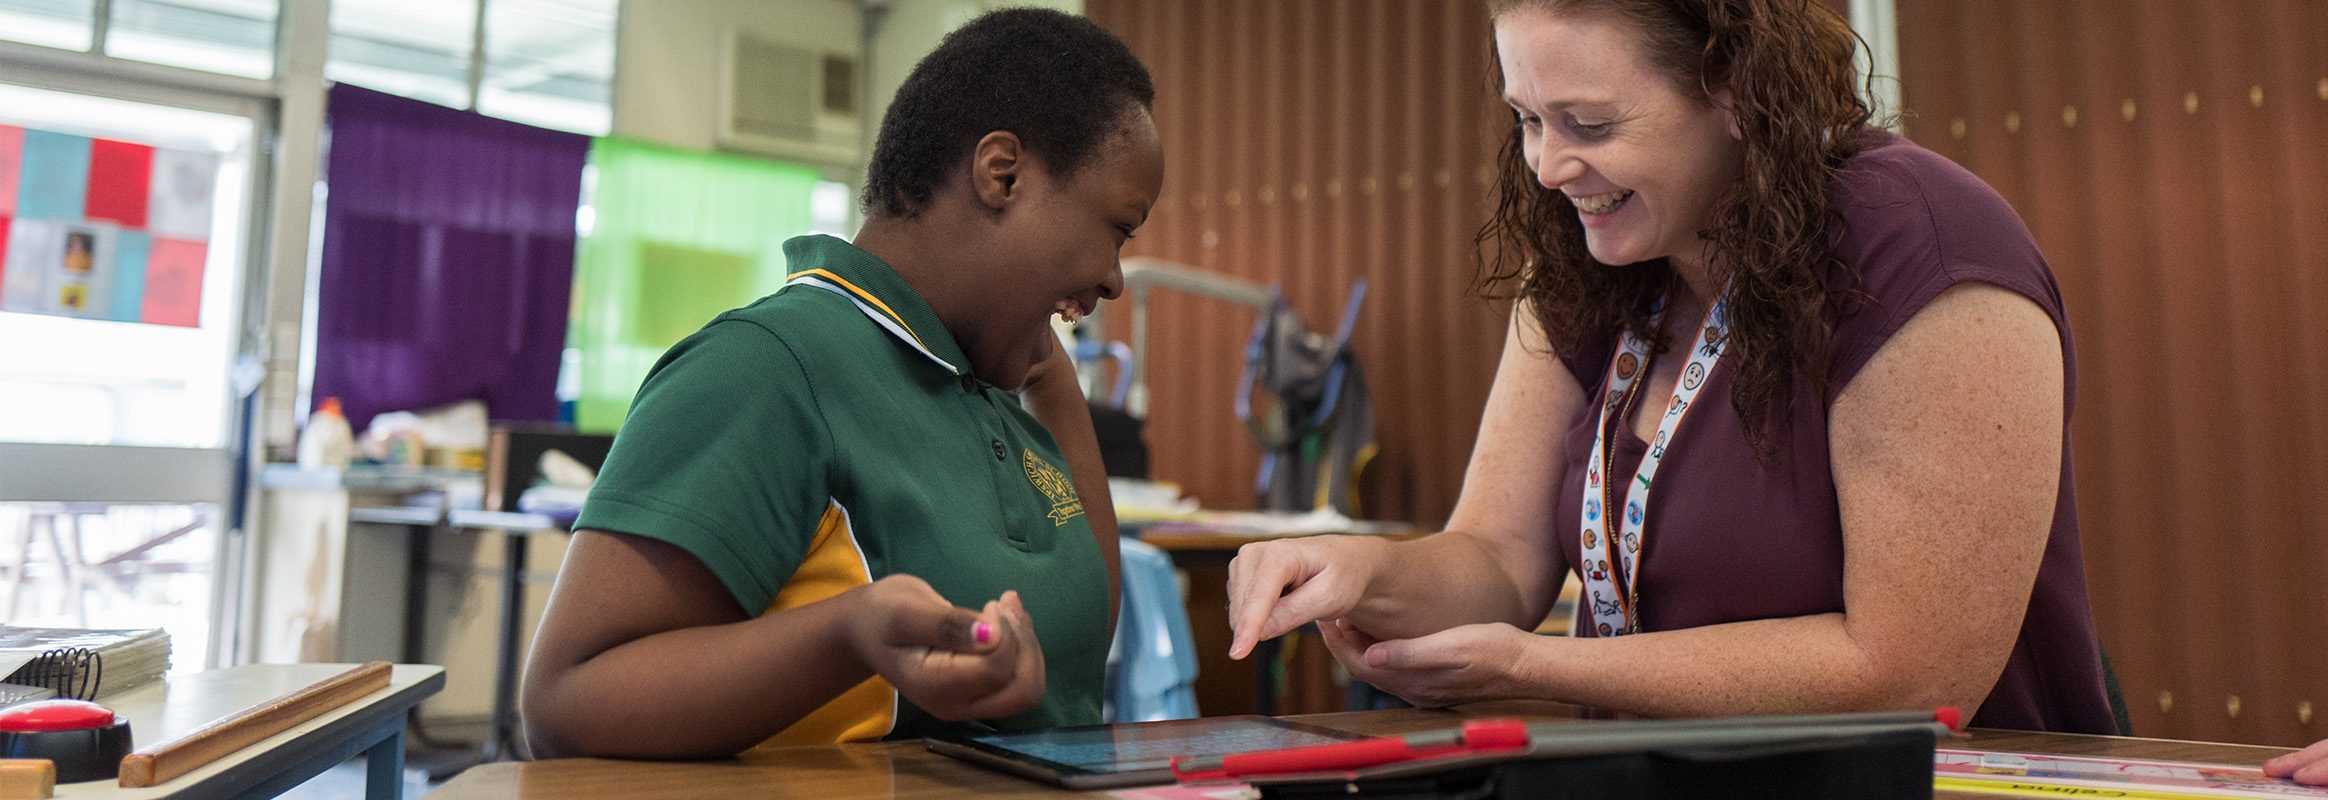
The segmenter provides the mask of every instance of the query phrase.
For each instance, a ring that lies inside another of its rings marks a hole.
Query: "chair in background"
[[[1127,722],[1193,718],[1199,716],[1193,686],[1197,673],[1194,644],[1180,587],[1171,559],[1160,548],[1127,537],[1122,543],[1123,598],[1107,676],[1108,721]]]

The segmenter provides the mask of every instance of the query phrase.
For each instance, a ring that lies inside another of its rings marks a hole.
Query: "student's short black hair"
[[[986,13],[948,35],[906,78],[884,116],[868,170],[863,205],[868,217],[912,217],[982,136],[995,131],[1011,131],[1061,178],[1074,173],[1114,132],[1131,103],[1152,107],[1154,92],[1148,72],[1119,39],[1085,18],[1047,9],[1013,8]]]

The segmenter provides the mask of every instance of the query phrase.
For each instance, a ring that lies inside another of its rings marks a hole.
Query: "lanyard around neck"
[[[1726,301],[1717,301],[1707,314],[1656,433],[1632,480],[1624,484],[1622,514],[1614,507],[1604,508],[1604,499],[1613,507],[1613,486],[1604,487],[1604,478],[1612,478],[1613,449],[1608,441],[1621,425],[1630,430],[1627,398],[1648,369],[1651,347],[1628,329],[1608,371],[1583,493],[1580,559],[1576,571],[1584,580],[1590,617],[1598,634],[1605,637],[1639,632],[1638,593],[1639,563],[1645,542],[1646,511],[1653,480],[1681,422],[1726,347]]]

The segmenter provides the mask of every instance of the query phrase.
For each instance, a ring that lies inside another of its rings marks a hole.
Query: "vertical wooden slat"
[[[2319,144],[2328,116],[2317,82],[2328,73],[2321,6],[2296,0],[2244,3],[2235,14],[2208,0],[1993,5],[1959,0],[1901,0],[1902,73],[1917,139],[1982,174],[2022,211],[2061,278],[2082,362],[2073,444],[2096,614],[2142,735],[2296,744],[2328,735],[2321,720],[2299,724],[2296,703],[2323,704],[2328,675],[2328,543],[2320,504],[2328,498],[2328,350],[2321,320],[2328,319],[2328,158]],[[2018,136],[1991,127],[1988,118],[2017,109],[2023,117]],[[2079,108],[2077,128],[2060,125],[2060,104]],[[1947,129],[1957,115],[1969,123],[1961,141]],[[2124,101],[2134,101],[2134,120],[2119,114]]]
[[[1371,376],[1381,452],[1362,485],[1368,513],[1436,526],[1451,508],[1500,344],[1501,310],[1471,293],[1470,237],[1485,212],[1488,186],[1469,179],[1490,155],[1481,144],[1502,124],[1485,89],[1488,41],[1485,8],[1479,4],[1354,0],[1293,2],[1091,0],[1086,13],[1126,38],[1155,74],[1168,162],[1167,188],[1152,225],[1126,252],[1168,258],[1267,284],[1279,284],[1310,327],[1330,331],[1356,278],[1373,285],[1352,340]],[[1256,449],[1229,409],[1251,314],[1219,303],[1160,293],[1151,302],[1149,434],[1156,477],[1177,481],[1211,507],[1250,505]]]

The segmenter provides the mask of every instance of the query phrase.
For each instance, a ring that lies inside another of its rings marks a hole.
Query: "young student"
[[[1118,252],[1155,203],[1164,173],[1148,74],[1122,43],[1086,19],[1019,8],[984,15],[953,33],[908,76],[883,121],[869,169],[865,224],[854,242],[808,235],[785,244],[792,275],[780,292],[719,316],[664,356],[644,382],[583,513],[534,645],[522,706],[535,755],[676,758],[727,756],[757,746],[921,736],[944,728],[1023,729],[1099,722],[1103,664],[1113,623],[1115,530],[1086,406],[1049,323],[1054,313],[1073,321],[1122,288]]]

